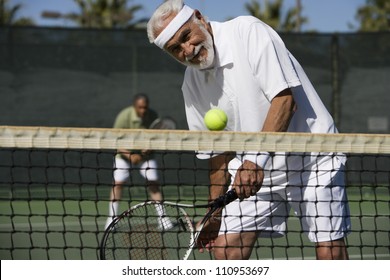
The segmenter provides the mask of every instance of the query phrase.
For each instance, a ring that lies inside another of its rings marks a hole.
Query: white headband
[[[155,40],[154,43],[156,45],[160,48],[163,49],[165,45],[175,34],[190,18],[193,14],[194,10],[186,5],[184,5],[182,9],[175,17],[165,28],[159,35]]]

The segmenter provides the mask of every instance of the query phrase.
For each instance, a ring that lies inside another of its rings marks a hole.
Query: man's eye
[[[180,46],[176,46],[174,47],[173,47],[171,51],[174,53],[178,53],[180,50]]]
[[[185,34],[183,38],[183,41],[186,42],[190,39],[190,32],[189,32]]]

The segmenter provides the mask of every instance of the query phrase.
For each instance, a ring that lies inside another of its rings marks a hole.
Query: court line
[[[101,216],[101,221],[72,221],[50,222],[34,222],[26,223],[28,222],[1,223],[0,225],[0,229],[11,229],[13,225],[15,229],[19,228],[42,227],[46,228],[47,227],[51,228],[52,227],[78,226],[82,225],[85,226],[104,225],[107,218],[106,216]],[[300,218],[296,217],[292,216],[293,217],[289,217],[289,221],[294,222],[298,222]],[[351,217],[351,219],[359,219],[359,217]],[[377,217],[383,219],[387,218],[387,216],[383,216],[385,217]],[[364,217],[367,218],[373,218],[371,217]],[[75,214],[75,218],[77,218],[76,216]]]
[[[17,223],[17,222],[12,224],[10,223],[4,224],[0,224],[0,229],[12,229],[13,226],[15,228],[13,229],[26,228],[32,228],[36,227],[41,228],[45,228],[49,227],[50,228],[54,227],[59,227],[61,228],[71,226],[79,226],[82,224],[83,226],[87,226],[104,225],[105,223],[104,221],[98,222],[89,221],[81,222],[68,222],[64,221],[66,222],[52,222],[44,223],[42,222],[38,223],[34,222],[30,223]]]

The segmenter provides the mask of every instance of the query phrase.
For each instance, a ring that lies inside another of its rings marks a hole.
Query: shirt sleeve
[[[259,21],[251,24],[244,35],[244,38],[247,42],[247,51],[250,65],[255,76],[259,82],[261,90],[268,100],[271,101],[274,97],[287,88],[293,88],[301,85],[301,84],[288,50],[280,37],[273,29]]]

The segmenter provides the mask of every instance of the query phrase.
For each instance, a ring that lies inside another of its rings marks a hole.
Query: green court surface
[[[93,260],[98,259],[98,253],[99,243],[102,237],[108,207],[107,198],[110,190],[109,186],[99,186],[98,190],[89,186],[84,188],[70,188],[65,190],[60,187],[46,189],[37,187],[17,190],[10,190],[2,187],[0,193],[0,259],[23,259],[86,260]],[[390,222],[389,191],[387,186],[373,188],[349,187],[348,191],[352,218],[352,233],[347,237],[350,259],[390,259]],[[301,231],[298,218],[291,216],[288,223],[288,234],[284,237],[275,239],[259,238],[252,255],[252,259],[315,259],[314,246]],[[164,187],[165,200],[176,201],[179,193],[182,203],[190,203],[195,200],[199,203],[205,202],[207,195],[207,188],[198,187],[195,194],[193,187]],[[126,202],[132,196],[133,204],[146,199],[144,188],[134,187],[125,196],[121,205],[121,210],[125,210],[130,205]],[[210,253],[200,254],[196,252],[194,256],[197,259],[211,259]],[[199,212],[188,214],[195,215],[199,220],[206,210],[196,210]]]

